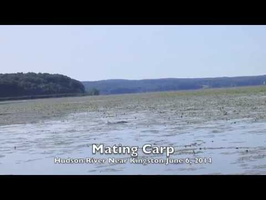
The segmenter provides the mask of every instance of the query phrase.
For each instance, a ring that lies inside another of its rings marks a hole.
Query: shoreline
[[[70,97],[74,97],[89,96],[85,93],[74,93],[76,94],[70,93],[72,94],[59,94],[43,95],[32,95],[26,96],[10,97],[0,97],[0,102],[5,101],[22,100],[38,99],[42,99],[57,98]]]

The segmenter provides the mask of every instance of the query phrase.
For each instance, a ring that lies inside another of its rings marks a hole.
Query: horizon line
[[[154,80],[171,79],[208,79],[225,78],[234,78],[249,77],[266,76],[266,74],[263,74],[259,75],[247,75],[231,76],[223,76],[207,77],[201,77],[195,78],[197,77],[183,78],[170,77],[166,78],[152,78],[136,79],[125,79],[119,78],[107,79],[103,79],[91,81],[85,80],[87,81],[79,81],[82,82],[91,82],[108,81],[137,81],[150,80]]]

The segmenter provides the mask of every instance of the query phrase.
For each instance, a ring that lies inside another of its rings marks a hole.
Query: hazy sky
[[[266,26],[148,26],[141,26],[0,26],[0,73],[35,72],[60,73],[82,81],[110,79],[142,79],[161,78],[210,77],[256,75],[266,74]]]

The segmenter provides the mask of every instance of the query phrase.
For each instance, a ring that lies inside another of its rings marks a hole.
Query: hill
[[[81,82],[84,84],[86,92],[94,89],[100,90],[100,94],[113,94],[136,93],[148,92],[163,91],[188,90],[194,89],[217,88],[247,86],[265,85],[266,81],[266,74],[261,76],[253,76],[231,77],[207,78],[175,78],[155,79],[133,80],[114,79],[112,80],[91,81],[87,81]]]
[[[58,74],[38,73],[14,73],[10,74],[0,74],[0,98],[7,97],[12,97],[33,96],[31,97],[43,95],[47,97],[51,95],[65,95],[85,93],[85,89],[82,83],[76,80],[70,78],[66,76]]]

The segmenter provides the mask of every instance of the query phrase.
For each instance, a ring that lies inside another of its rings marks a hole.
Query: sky
[[[34,25],[28,26],[2,26],[0,28],[0,73],[34,72],[62,74],[81,81],[90,81],[112,79],[132,79],[177,78],[188,78],[236,76],[266,75],[266,26],[239,26],[233,25],[227,26],[223,25],[193,26],[176,25],[168,26],[155,26],[147,25],[137,26],[127,25],[92,26],[88,25],[84,26],[61,26],[57,25],[49,26],[38,26]]]

